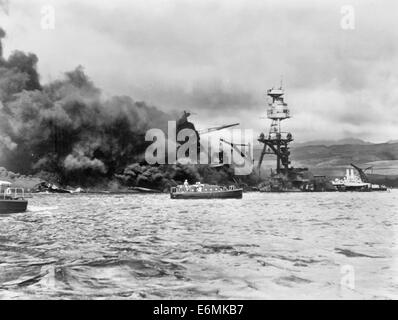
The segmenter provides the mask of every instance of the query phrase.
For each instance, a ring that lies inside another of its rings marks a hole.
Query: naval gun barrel
[[[233,127],[239,125],[239,123],[235,123],[233,124],[223,125],[221,126],[213,127],[197,131],[200,133],[198,134],[206,134],[212,132],[221,130],[227,128]]]

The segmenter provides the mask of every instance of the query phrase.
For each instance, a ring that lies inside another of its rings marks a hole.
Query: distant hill
[[[381,163],[388,161],[389,163],[397,163],[393,160],[398,160],[398,143],[385,143],[377,144],[367,143],[365,144],[352,144],[330,145],[291,145],[291,155],[292,165],[295,167],[307,167],[315,169],[318,168],[326,168],[331,169],[344,167],[353,163],[361,165],[370,165],[375,162]],[[259,158],[262,150],[258,148],[254,148],[254,158],[256,162]],[[266,159],[274,159],[274,156],[267,156]],[[394,173],[398,165],[394,164]]]
[[[370,144],[349,144],[325,146],[326,145],[292,146],[291,155],[292,160],[311,167],[328,167],[351,164],[351,162],[359,164],[377,161],[394,160],[398,160],[398,143],[390,143]]]
[[[384,184],[390,187],[398,188],[398,142],[388,141],[390,142],[376,144],[370,143],[358,139],[347,139],[338,141],[343,144],[327,145],[326,140],[307,143],[317,143],[313,145],[306,143],[291,145],[291,163],[293,167],[307,167],[314,175],[325,175],[331,177],[340,177],[344,175],[346,168],[350,167],[351,162],[363,168],[373,167],[368,173],[369,178],[372,183]],[[263,162],[264,171],[276,168],[275,156],[271,155],[266,155]],[[254,155],[254,160],[258,162],[262,150],[259,146],[255,146],[253,151]],[[345,142],[356,142],[358,143],[342,143]]]
[[[359,139],[353,138],[344,138],[346,139],[334,140],[315,140],[299,143],[293,142],[292,145],[296,146],[296,147],[320,145],[326,146],[339,145],[347,145],[345,144],[354,145],[368,145],[373,144],[373,143]]]

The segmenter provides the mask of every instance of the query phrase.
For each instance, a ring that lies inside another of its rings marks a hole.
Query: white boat
[[[28,202],[25,198],[25,193],[23,188],[15,188],[11,187],[11,183],[7,181],[0,181],[0,214],[17,213],[26,211]]]
[[[379,185],[370,183],[367,178],[362,169],[359,168],[353,165],[358,171],[359,175],[355,174],[354,169],[346,169],[346,175],[341,179],[337,178],[331,182],[335,188],[339,191],[386,191],[387,187],[383,185]]]
[[[185,181],[184,185],[179,185],[176,187],[172,187],[170,191],[170,195],[171,199],[233,199],[242,199],[243,188],[235,188],[235,186],[228,186],[230,187],[223,186],[204,184],[198,182],[194,185],[189,185],[187,181]]]

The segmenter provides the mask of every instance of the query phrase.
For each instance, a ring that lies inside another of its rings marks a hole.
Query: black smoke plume
[[[80,66],[70,72],[65,73],[64,78],[45,85],[40,84],[37,68],[38,57],[15,50],[8,59],[0,59],[0,97],[1,101],[0,120],[0,160],[2,165],[10,170],[24,174],[37,173],[41,171],[57,173],[59,181],[63,183],[84,182],[82,177],[95,180],[100,177],[112,177],[118,170],[122,172],[126,166],[132,163],[142,161],[142,155],[147,145],[144,139],[145,131],[151,128],[164,128],[171,116],[143,102],[137,102],[126,96],[116,96],[106,100],[101,96],[101,92],[90,80]],[[6,34],[0,28],[0,37]]]
[[[2,39],[4,38],[6,34],[4,30],[0,27],[0,61],[1,60],[3,56],[3,51],[1,38]]]
[[[176,119],[176,114],[170,115],[144,102],[138,102],[127,96],[115,96],[104,100],[101,92],[88,77],[81,66],[65,74],[61,79],[42,85],[37,70],[38,59],[35,54],[15,51],[8,58],[0,57],[0,165],[8,170],[26,175],[32,174],[62,185],[79,185],[83,186],[106,185],[106,181],[127,186],[140,186],[164,190],[187,179],[191,182],[199,181],[211,183],[233,182],[233,174],[231,168],[215,169],[206,166],[170,165],[150,166],[144,162],[144,153],[149,143],[144,140],[147,129],[159,128],[167,133],[167,121]],[[177,123],[180,130],[188,124],[196,131],[192,122]],[[5,37],[5,32],[0,28],[0,38]]]

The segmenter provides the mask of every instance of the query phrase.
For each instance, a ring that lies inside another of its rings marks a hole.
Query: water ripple
[[[159,194],[149,195],[36,195],[29,201],[29,211],[25,213],[0,216],[0,298],[99,299],[148,299],[165,298],[169,299],[226,298],[246,299],[291,298],[397,298],[395,276],[397,253],[397,233],[398,191],[387,193],[308,193],[286,194],[246,193],[242,200],[171,200],[168,195]],[[355,289],[348,292],[341,289],[342,267],[348,265],[354,267],[356,280]]]

